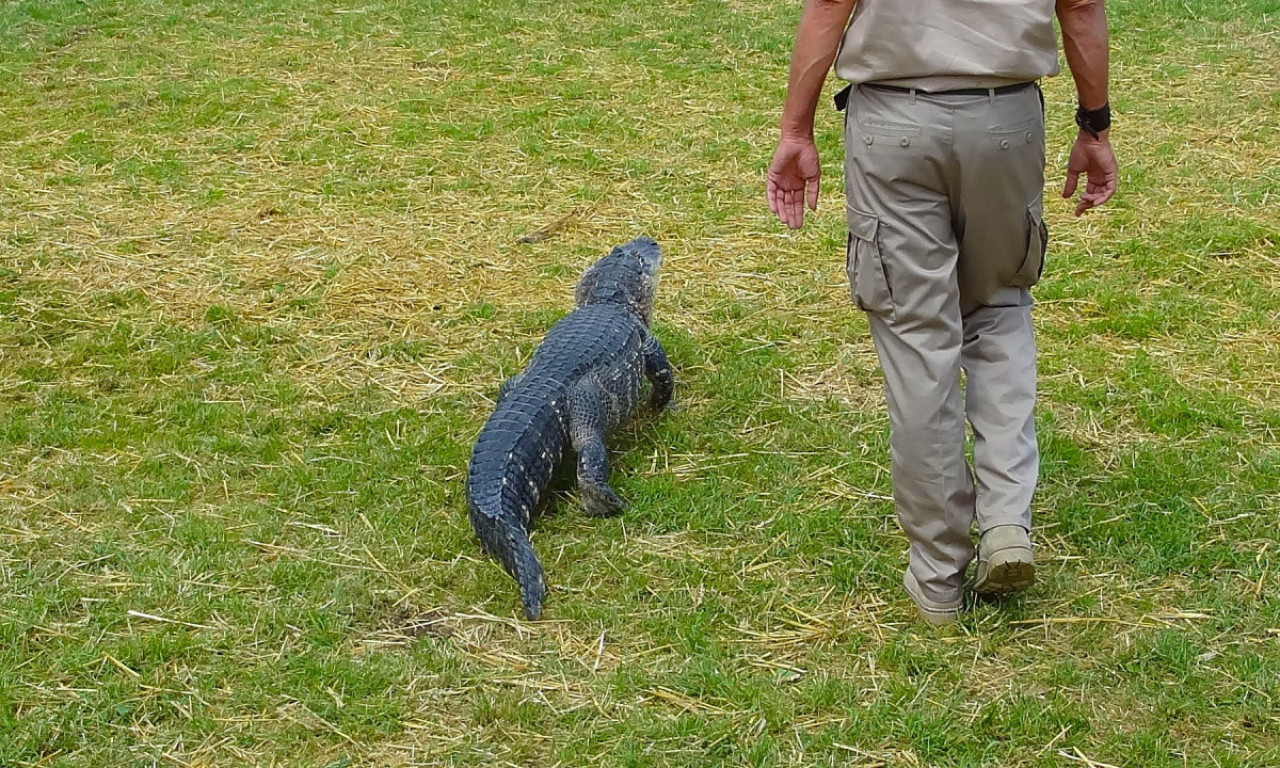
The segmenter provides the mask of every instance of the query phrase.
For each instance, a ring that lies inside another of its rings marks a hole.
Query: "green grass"
[[[1276,525],[1280,504],[1280,279],[1275,0],[1110,3],[1120,195],[1104,210],[1077,221],[1059,198],[1074,96],[1066,76],[1046,83],[1051,127],[1047,215],[1055,240],[1039,298],[1042,482],[1036,508],[1040,582],[1007,606],[976,605],[950,633],[918,625],[898,584],[906,550],[889,501],[887,430],[873,348],[843,284],[839,115],[823,109],[817,130],[824,161],[823,207],[800,234],[781,230],[763,205],[763,170],[773,146],[798,2],[403,2],[45,0],[0,6],[0,546],[0,766],[256,765],[341,766],[455,765],[1272,766],[1280,764],[1280,610]],[[603,250],[642,231],[659,238],[668,252],[655,325],[678,371],[677,409],[618,435],[614,484],[631,505],[620,519],[588,520],[561,494],[534,535],[553,589],[544,623],[521,623],[511,581],[479,551],[464,516],[463,477],[470,447],[502,378],[521,367],[545,330],[569,308],[574,277]],[[515,240],[578,210],[565,228],[535,245]]]

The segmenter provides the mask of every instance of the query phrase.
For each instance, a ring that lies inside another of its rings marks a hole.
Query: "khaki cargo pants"
[[[1029,288],[1040,279],[1047,237],[1042,218],[1045,155],[1043,105],[1037,85],[1008,93],[972,95],[890,91],[866,85],[852,89],[847,109],[845,170],[849,237],[847,268],[854,303],[866,312],[884,376],[889,415],[894,498],[899,521],[910,542],[909,567],[927,598],[946,602],[962,595],[964,572],[975,553],[970,529],[976,516],[979,532],[1010,523],[1030,528],[1030,506],[1038,475],[1038,451],[1033,423],[1036,371]],[[966,458],[966,418],[973,431],[973,465]]]

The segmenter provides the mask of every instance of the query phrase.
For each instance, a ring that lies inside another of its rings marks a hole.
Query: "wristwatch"
[[[1089,134],[1095,139],[1099,138],[1102,131],[1108,130],[1111,124],[1111,114],[1108,102],[1096,110],[1086,110],[1080,105],[1075,113],[1075,121],[1079,128]]]

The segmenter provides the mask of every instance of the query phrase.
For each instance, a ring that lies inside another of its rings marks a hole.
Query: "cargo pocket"
[[[879,218],[847,206],[847,216],[849,232],[846,260],[846,270],[850,284],[852,299],[858,308],[869,313],[892,314],[893,306],[892,295],[884,267],[878,234]]]
[[[1048,240],[1048,230],[1038,206],[1032,206],[1027,209],[1027,224],[1026,253],[1022,264],[1010,282],[1011,286],[1029,288],[1038,282],[1043,272]]]

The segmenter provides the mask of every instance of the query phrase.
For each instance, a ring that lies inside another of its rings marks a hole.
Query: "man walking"
[[[1033,584],[1034,562],[1029,534],[1039,459],[1034,429],[1035,357],[1029,288],[1039,280],[1048,237],[1041,213],[1044,182],[1044,104],[1037,80],[1058,73],[1054,15],[1062,29],[1063,49],[1079,98],[1077,138],[1071,152],[1063,197],[1075,195],[1080,174],[1086,177],[1075,215],[1107,202],[1117,187],[1116,161],[1108,140],[1108,36],[1102,0],[840,0],[806,0],[793,52],[780,141],[768,171],[767,194],[770,208],[786,226],[798,229],[818,201],[819,162],[812,135],[816,105],[829,67],[851,84],[836,100],[845,110],[845,180],[849,237],[846,266],[854,302],[866,314],[884,375],[889,414],[893,486],[897,515],[911,546],[903,583],[926,622],[953,622],[963,603],[965,571],[976,554],[969,529],[976,517],[980,536],[970,588],[979,594],[1008,595]],[[965,458],[966,419],[973,431],[973,465]]]

